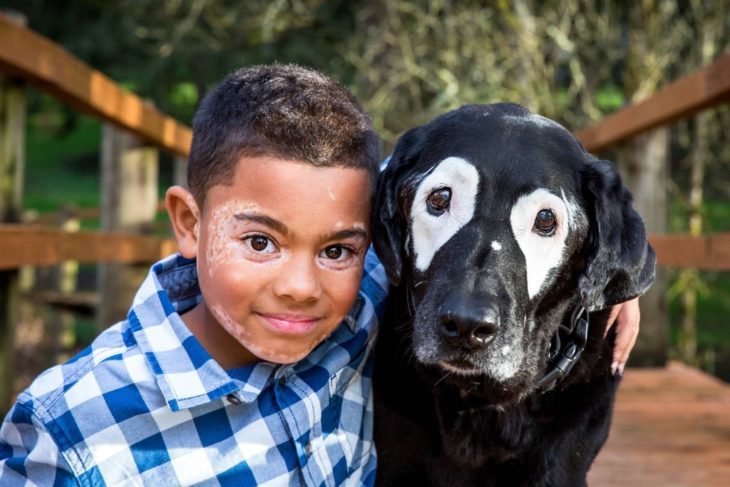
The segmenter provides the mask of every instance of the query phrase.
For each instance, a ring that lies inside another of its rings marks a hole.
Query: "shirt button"
[[[279,379],[278,381],[281,386],[285,386],[287,381],[286,376],[282,375]]]
[[[241,403],[241,400],[239,399],[237,395],[232,393],[226,396],[228,400],[231,404],[238,405],[242,404]]]
[[[312,442],[308,442],[305,446],[305,452],[307,456],[310,456],[312,452]]]

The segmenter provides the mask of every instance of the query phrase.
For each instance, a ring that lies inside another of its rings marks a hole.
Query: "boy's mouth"
[[[297,335],[303,335],[312,331],[320,320],[320,317],[308,315],[296,314],[272,314],[258,313],[268,327],[279,333]]]

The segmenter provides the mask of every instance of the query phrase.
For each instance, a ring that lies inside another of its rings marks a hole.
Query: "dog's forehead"
[[[575,185],[576,174],[585,162],[586,154],[574,136],[559,124],[547,118],[525,111],[510,111],[506,113],[491,111],[477,112],[459,110],[453,117],[435,121],[430,125],[418,170],[419,176],[424,177],[443,161],[451,157],[460,157],[477,168],[482,179],[493,183],[496,188],[524,188],[544,187],[573,192]]]

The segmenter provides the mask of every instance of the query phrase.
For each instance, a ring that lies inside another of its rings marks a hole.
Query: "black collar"
[[[546,373],[537,385],[543,392],[547,392],[568,375],[579,359],[587,343],[589,324],[588,312],[581,306],[577,306],[573,311],[569,325],[561,324],[558,330],[552,338],[550,353],[548,360],[548,369]]]

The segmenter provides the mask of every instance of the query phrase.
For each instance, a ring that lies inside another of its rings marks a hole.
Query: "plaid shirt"
[[[215,362],[185,326],[179,315],[201,301],[195,262],[175,255],[155,264],[136,295],[127,320],[107,329],[85,350],[65,364],[48,369],[20,396],[0,428],[0,485],[192,485],[368,485],[374,482],[376,458],[372,442],[371,349],[387,288],[384,271],[371,249],[366,260],[364,276],[356,304],[336,331],[302,360],[292,365],[278,365],[266,362],[228,371]]]

